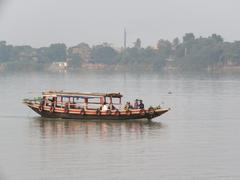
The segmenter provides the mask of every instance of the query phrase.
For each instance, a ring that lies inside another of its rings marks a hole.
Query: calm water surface
[[[78,74],[39,75],[41,74],[0,75],[0,180],[40,180],[45,179],[49,180],[56,179],[60,180],[85,179],[89,180],[104,179],[136,179],[140,180],[151,179],[181,180],[204,179],[240,179],[240,117],[239,103],[240,99],[240,77],[228,77],[222,78],[214,76],[176,77],[156,75],[120,75],[88,74]],[[167,107],[171,107],[171,111],[150,122],[144,121],[101,121],[51,120],[41,118],[21,103],[23,98],[39,95],[41,91],[50,89],[81,91],[98,91],[102,92],[119,91],[125,95],[125,100],[133,100],[137,98],[143,98],[146,106],[160,104]]]

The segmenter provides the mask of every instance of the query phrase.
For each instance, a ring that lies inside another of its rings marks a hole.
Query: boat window
[[[109,104],[110,104],[111,100],[110,97],[106,97],[105,100],[106,103]]]
[[[57,102],[56,106],[61,108],[65,107],[66,104],[69,104],[70,108],[75,109],[85,108],[83,107],[86,106],[86,101],[87,103],[87,108],[90,109],[96,109],[100,108],[101,104],[101,98],[103,103],[103,97],[89,97],[71,96],[57,96]],[[108,96],[107,101],[108,105],[110,103],[110,99]],[[116,103],[119,103],[117,100]],[[116,100],[119,98],[115,98]],[[49,102],[51,102],[50,100]]]
[[[100,97],[89,97],[88,100],[88,109],[95,109],[100,108],[101,104],[100,101]]]
[[[77,108],[78,109],[83,108],[84,102],[84,98],[76,97],[74,97],[74,99],[73,106],[74,104],[73,108]]]
[[[62,98],[59,96],[57,96],[57,107],[61,107],[62,105]]]
[[[112,103],[117,105],[120,104],[120,98],[112,98]]]
[[[88,99],[88,103],[91,104],[100,104],[100,98],[98,97],[89,97]]]
[[[68,103],[70,99],[69,98],[71,97],[63,96],[57,96],[57,107],[64,107],[66,103]]]

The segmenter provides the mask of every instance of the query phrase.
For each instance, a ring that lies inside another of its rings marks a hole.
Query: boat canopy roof
[[[90,97],[106,97],[121,98],[122,96],[119,92],[105,93],[90,93],[72,92],[56,91],[44,91],[46,92],[42,92],[43,96],[60,96],[77,97],[87,97],[85,98]]]

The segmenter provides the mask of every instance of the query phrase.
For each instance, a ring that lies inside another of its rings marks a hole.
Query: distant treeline
[[[48,47],[34,48],[30,46],[15,46],[7,44],[5,41],[0,41],[0,70],[45,70],[57,62],[67,62],[69,70],[79,70],[82,68],[86,68],[93,67],[97,69],[106,68],[136,70],[140,69],[145,70],[157,71],[164,70],[212,70],[228,66],[236,66],[240,65],[240,41],[230,42],[225,42],[220,35],[214,34],[208,37],[200,37],[196,38],[193,33],[186,33],[182,39],[176,38],[172,41],[162,39],[158,41],[155,47],[150,47],[143,48],[141,45],[141,40],[138,38],[132,47],[120,48],[118,49],[113,47],[107,43],[92,46],[92,47],[85,43],[81,43],[72,47],[68,47],[62,43],[52,44]]]

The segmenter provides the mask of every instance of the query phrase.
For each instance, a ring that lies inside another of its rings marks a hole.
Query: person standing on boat
[[[57,104],[57,98],[55,97],[53,97],[52,103],[52,107],[55,108]]]
[[[139,107],[138,99],[136,99],[134,103],[134,109],[138,109]]]
[[[41,99],[40,106],[44,107],[43,106],[45,105],[46,97],[44,97]]]
[[[84,99],[83,107],[86,112],[88,108],[88,100],[89,99],[85,98]]]
[[[142,101],[143,100],[140,100],[139,107],[139,109],[144,109],[144,105]]]

